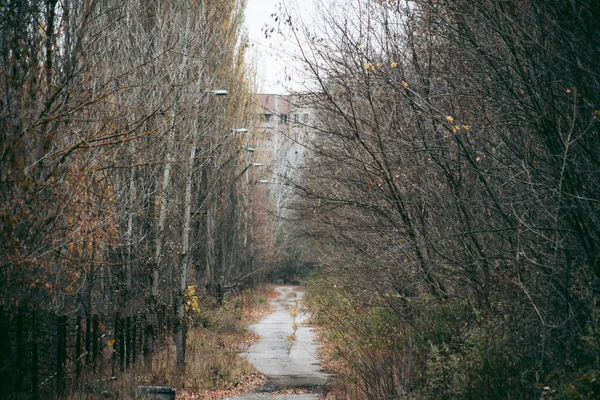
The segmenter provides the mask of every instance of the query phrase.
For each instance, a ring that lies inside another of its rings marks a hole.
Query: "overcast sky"
[[[263,29],[265,25],[272,26],[275,24],[271,15],[277,11],[277,5],[280,0],[247,0],[245,22],[250,41],[250,47],[247,54],[247,61],[254,64],[257,70],[258,78],[259,91],[265,93],[284,93],[285,91],[282,85],[285,78],[284,68],[285,62],[281,57],[281,52],[276,49],[281,47],[281,40],[278,35],[274,35],[270,38],[266,38]]]
[[[280,13],[279,4],[282,0],[247,0],[245,20],[245,25],[249,35],[250,45],[247,54],[247,62],[254,63],[258,76],[258,90],[263,93],[275,93],[282,94],[287,92],[287,87],[296,90],[302,90],[303,86],[298,80],[301,74],[298,74],[296,69],[301,67],[299,63],[295,62],[290,54],[295,52],[294,45],[284,39],[281,35],[277,34],[277,24],[271,15],[275,13]],[[285,0],[285,5],[298,21],[299,16],[304,23],[312,20],[310,13],[313,8],[313,0]],[[263,29],[266,26],[276,28],[272,35],[266,39]],[[288,75],[292,75],[292,80],[285,79]]]

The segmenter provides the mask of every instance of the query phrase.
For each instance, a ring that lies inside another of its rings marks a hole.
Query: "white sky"
[[[282,0],[247,0],[245,16],[245,24],[250,41],[250,47],[247,51],[247,62],[254,66],[257,72],[258,92],[283,94],[288,92],[287,87],[296,90],[302,90],[302,84],[298,82],[300,74],[296,71],[299,65],[290,54],[294,52],[294,47],[289,41],[285,43],[285,38],[277,32],[277,23],[270,14],[276,13],[281,14],[279,6]],[[309,14],[313,6],[313,0],[283,0],[287,8],[291,7],[294,15],[299,14],[304,22],[312,20]],[[265,26],[276,29],[267,39],[263,30]],[[292,77],[291,81],[287,79],[286,71]]]
[[[278,11],[277,6],[280,0],[247,0],[245,19],[245,24],[250,41],[250,47],[247,51],[247,62],[251,63],[257,69],[257,75],[258,91],[265,93],[286,93],[282,85],[285,77],[279,52],[275,50],[281,42],[278,36],[274,34],[268,40],[265,36],[263,29],[265,25],[272,26],[275,24],[271,15]]]

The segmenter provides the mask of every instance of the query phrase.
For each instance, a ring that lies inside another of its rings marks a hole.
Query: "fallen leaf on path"
[[[234,388],[214,390],[207,390],[195,392],[189,390],[183,389],[177,391],[177,398],[185,400],[219,400],[225,397],[231,397],[236,396],[250,392],[262,386],[266,383],[266,377],[259,373],[252,373],[254,374],[247,375],[239,385]]]

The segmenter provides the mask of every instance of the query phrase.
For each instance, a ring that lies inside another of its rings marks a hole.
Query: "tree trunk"
[[[185,296],[187,285],[187,278],[189,262],[190,244],[192,187],[194,164],[196,149],[196,135],[195,118],[191,126],[189,149],[189,153],[184,200],[184,217],[182,233],[182,249],[181,266],[178,293],[176,297],[176,310],[175,333],[176,355],[178,367],[184,368],[185,364],[186,341],[185,336]],[[188,62],[188,39],[191,28],[191,5],[188,1],[186,11],[186,23],[184,35],[184,42],[185,48],[182,63],[182,77]]]

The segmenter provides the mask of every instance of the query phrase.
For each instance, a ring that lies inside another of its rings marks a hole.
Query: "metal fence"
[[[162,345],[172,328],[174,319],[170,307],[164,306],[154,313],[123,315],[118,314],[69,317],[27,308],[8,309],[0,307],[0,386],[3,399],[42,399],[63,397],[68,391],[77,386],[83,387],[115,376],[126,371],[146,357],[151,357],[152,349],[143,345],[150,334],[153,339],[154,347]]]

